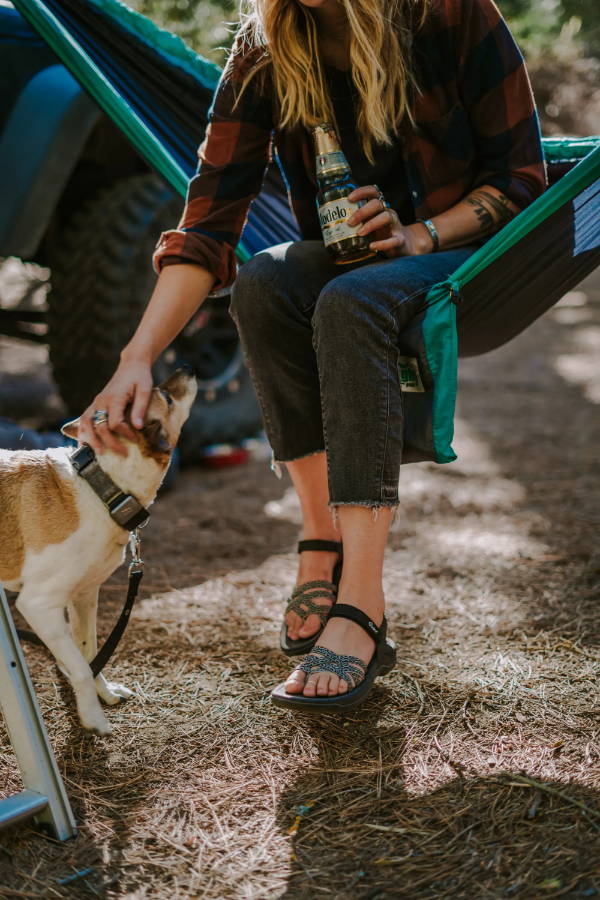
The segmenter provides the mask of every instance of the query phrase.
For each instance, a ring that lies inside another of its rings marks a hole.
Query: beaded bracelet
[[[433,241],[433,245],[432,252],[438,251],[440,247],[439,235],[435,226],[430,219],[419,219],[418,221],[422,223],[427,229]]]

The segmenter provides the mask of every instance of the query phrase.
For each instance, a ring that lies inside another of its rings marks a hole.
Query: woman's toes
[[[285,618],[289,638],[293,640],[297,640],[299,636],[301,628],[303,624],[302,620],[298,614],[294,612],[289,612]]]
[[[342,683],[337,675],[332,674],[329,679],[328,692],[329,696],[336,696],[339,692],[339,685]]]
[[[287,693],[293,694],[302,692],[305,683],[306,677],[305,673],[298,670],[294,670],[285,682],[285,689]]]
[[[336,691],[340,694],[346,693],[347,692],[349,688],[348,683],[344,680],[339,678],[338,691]]]
[[[330,693],[329,688],[330,681],[333,676],[328,673],[320,673],[318,676],[317,687],[316,691],[318,696],[326,696]]]
[[[311,637],[319,631],[321,627],[320,617],[315,614],[310,614],[298,632],[300,638],[306,638]]]
[[[316,695],[317,684],[318,680],[318,676],[312,675],[306,680],[303,692],[304,696],[311,697],[317,696]]]

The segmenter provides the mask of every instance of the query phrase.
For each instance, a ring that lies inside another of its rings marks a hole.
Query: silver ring
[[[377,198],[382,205],[382,209],[390,208],[390,204],[386,200],[384,195],[378,185],[374,184],[373,186],[377,191]]]
[[[108,412],[104,410],[95,410],[92,416],[92,421],[96,426],[104,423],[108,421]]]

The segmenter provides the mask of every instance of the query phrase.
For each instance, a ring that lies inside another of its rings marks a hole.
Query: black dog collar
[[[116,523],[127,531],[131,531],[146,524],[150,514],[133,495],[125,493],[119,487],[100,466],[95,453],[91,447],[84,444],[71,455],[71,462],[76,471],[89,485],[106,506],[111,517]]]

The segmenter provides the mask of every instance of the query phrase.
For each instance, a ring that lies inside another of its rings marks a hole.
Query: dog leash
[[[100,650],[91,662],[90,668],[95,678],[102,670],[114,652],[127,625],[138,591],[143,574],[144,562],[141,556],[141,540],[138,527],[129,534],[129,546],[132,558],[128,571],[128,588],[125,605],[116,624]]]
[[[139,585],[143,576],[144,561],[141,556],[141,539],[138,527],[129,533],[129,547],[132,558],[128,568],[128,589],[125,603],[118,620],[110,634],[99,651],[89,665],[94,677],[100,673],[113,654],[125,630],[135,601],[138,593]],[[17,633],[20,639],[41,646],[47,646],[34,632],[18,629]]]

